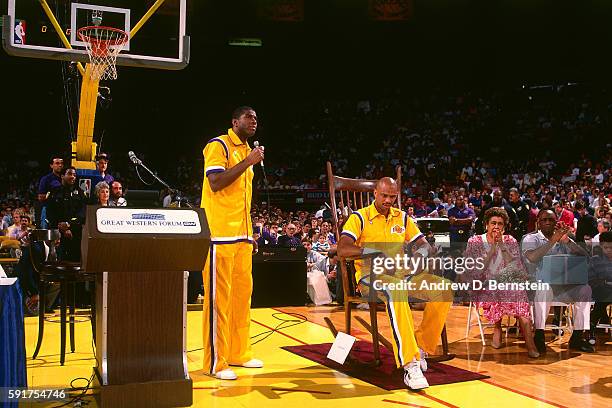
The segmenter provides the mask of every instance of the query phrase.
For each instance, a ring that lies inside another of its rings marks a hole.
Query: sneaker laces
[[[424,377],[424,376],[420,368],[420,362],[416,360],[413,360],[408,366],[406,370],[411,378],[417,378]]]
[[[428,366],[426,359],[427,355],[428,357],[428,353],[421,349],[419,349],[420,357],[420,362],[419,360],[421,371],[427,371],[428,367]]]

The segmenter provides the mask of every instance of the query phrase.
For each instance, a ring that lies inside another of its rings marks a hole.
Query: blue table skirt
[[[19,281],[10,286],[0,286],[0,387],[27,387],[26,358],[24,324],[24,315],[22,298],[22,294],[19,285]],[[17,407],[17,404],[3,404],[0,400],[0,406]]]

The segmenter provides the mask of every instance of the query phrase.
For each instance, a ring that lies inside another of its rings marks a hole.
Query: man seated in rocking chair
[[[445,279],[422,271],[424,262],[433,250],[415,223],[405,212],[393,207],[399,193],[399,187],[394,179],[386,177],[378,181],[374,194],[375,199],[374,203],[351,214],[344,226],[338,246],[338,254],[345,258],[361,258],[374,248],[382,251],[386,257],[383,269],[381,259],[355,259],[355,277],[363,296],[367,296],[370,288],[374,288],[385,303],[393,336],[393,350],[397,366],[405,368],[404,382],[411,390],[426,389],[429,385],[422,372],[428,370],[425,356],[429,353],[434,353],[452,302],[452,290],[429,290],[422,285],[441,283]],[[427,301],[422,322],[419,328],[415,330],[408,298],[415,298]],[[396,261],[397,255],[403,256],[404,247],[410,243],[414,253],[409,263]]]

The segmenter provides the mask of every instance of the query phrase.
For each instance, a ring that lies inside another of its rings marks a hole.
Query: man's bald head
[[[397,183],[393,178],[389,177],[383,177],[377,181],[376,188],[376,190],[380,190],[384,188],[395,188],[397,191]]]
[[[554,211],[549,209],[543,209],[538,212],[537,218],[537,225],[539,230],[546,236],[551,236],[554,232],[555,226],[557,222],[557,217]]]
[[[375,198],[375,205],[378,211],[382,214],[387,215],[391,207],[396,201],[399,193],[399,189],[396,181],[389,177],[384,177],[379,179],[376,185],[374,194]]]
[[[540,220],[544,218],[548,218],[553,219],[556,221],[556,216],[554,211],[549,209],[544,209],[540,211],[539,212],[537,216],[537,220]]]

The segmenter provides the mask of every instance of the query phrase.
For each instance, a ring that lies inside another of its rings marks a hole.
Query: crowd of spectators
[[[612,142],[606,135],[609,130],[612,98],[605,90],[586,85],[564,84],[498,91],[458,92],[454,94],[437,90],[407,95],[400,90],[386,91],[376,97],[305,102],[278,118],[262,118],[266,122],[278,121],[284,131],[282,138],[268,137],[266,164],[270,190],[326,189],[325,161],[331,161],[336,174],[374,179],[393,174],[396,164],[403,167],[402,202],[412,216],[448,216],[448,212],[461,196],[476,215],[493,200],[495,191],[501,192],[503,200],[510,201],[509,190],[516,187],[520,199],[533,207],[539,202],[560,202],[577,216],[580,210],[574,207],[577,200],[586,200],[585,207],[597,220],[606,217],[605,211],[596,211],[602,199],[611,195]],[[29,157],[30,151],[18,149],[0,164],[0,208],[7,230],[13,208],[21,208],[35,220],[34,211],[40,178],[47,172],[47,163]],[[179,188],[192,203],[198,206],[201,192],[202,158],[185,156],[164,162],[159,171],[170,184]],[[295,212],[285,212],[268,221],[276,221],[282,237],[295,226],[295,235],[307,233],[315,248],[329,250],[325,242],[319,243],[309,215],[297,208],[283,208]],[[141,178],[147,179],[146,175],[136,173],[126,160],[113,160],[109,172],[123,181],[123,188],[147,189]],[[261,239],[277,243],[277,238],[262,224]],[[257,177],[258,190],[264,191],[263,178]],[[289,241],[294,246],[298,240],[292,237]]]
[[[437,90],[407,95],[397,90],[369,98],[348,98],[341,100],[307,101],[276,118],[262,118],[268,122],[279,121],[268,128],[266,165],[269,190],[327,190],[325,163],[331,161],[335,174],[372,179],[393,175],[395,166],[401,165],[403,170],[401,193],[402,206],[411,217],[449,217],[451,240],[466,242],[471,235],[482,233],[482,213],[492,206],[505,208],[510,218],[509,232],[517,238],[535,229],[535,217],[541,208],[551,208],[571,229],[577,240],[596,242],[600,233],[610,230],[612,187],[612,140],[608,137],[612,108],[612,97],[605,90],[581,85],[566,84],[531,88],[526,86],[508,91],[451,93]],[[324,263],[324,275],[334,286],[336,246],[331,214],[322,203],[318,211],[310,211],[308,206],[283,207],[267,202],[263,178],[257,175],[255,181],[260,194],[252,210],[254,236],[260,246],[307,247],[311,266]],[[6,235],[40,225],[40,184],[42,176],[51,177],[48,161],[36,161],[28,150],[17,150],[0,163],[0,233]],[[187,155],[156,165],[159,174],[195,205],[199,205],[203,164],[200,152],[192,157]],[[91,202],[114,203],[123,193],[116,194],[115,188],[151,189],[146,173],[137,173],[127,160],[111,160],[101,185],[91,187]],[[161,192],[160,200],[169,205],[175,198],[166,192]],[[284,137],[269,137],[281,128]],[[22,214],[29,225],[21,225]],[[123,183],[115,186],[113,176]]]
[[[373,97],[306,102],[279,118],[263,118],[269,122],[277,119],[284,130],[282,138],[268,137],[266,163],[270,190],[326,189],[325,161],[331,161],[336,174],[374,179],[393,174],[396,164],[403,167],[402,203],[413,217],[446,216],[459,198],[463,198],[476,215],[500,193],[506,205],[510,204],[510,188],[516,188],[520,199],[534,208],[540,202],[549,206],[559,202],[578,219],[580,209],[575,207],[576,202],[584,200],[586,210],[598,220],[609,216],[601,204],[611,196],[612,143],[606,135],[609,130],[612,97],[604,90],[584,85],[564,84],[502,91],[450,93],[437,90],[407,95],[397,90]],[[19,208],[28,213],[33,221],[39,180],[47,171],[47,164],[28,157],[29,151],[16,151],[0,164],[0,208],[4,222],[1,229],[6,230],[13,210]],[[296,208],[286,213],[276,208],[265,222],[277,224],[278,232],[273,232],[274,225],[261,224],[260,240],[278,244],[278,237],[290,236],[279,241],[294,245],[307,236],[316,250],[328,251],[335,242],[318,242],[317,229],[325,228],[322,224],[313,225],[314,215]],[[185,156],[168,161],[158,170],[170,184],[179,188],[193,204],[200,204],[202,158]],[[147,189],[126,160],[113,160],[109,171],[122,178],[124,188]],[[256,180],[259,191],[264,189],[263,177]]]
[[[593,191],[595,184],[609,190],[610,139],[606,136],[610,126],[611,96],[604,90],[584,85],[565,84],[533,89],[528,87],[503,91],[455,92],[435,90],[407,95],[398,90],[367,98],[352,98],[340,100],[305,101],[284,115],[261,119],[271,125],[263,143],[267,148],[266,165],[270,190],[326,189],[325,161],[331,161],[336,174],[355,177],[374,178],[392,174],[394,166],[402,164],[404,177],[402,188],[404,199],[428,200],[431,192],[439,194],[462,186],[470,193],[498,187],[517,187],[523,195],[531,187],[547,186],[567,195],[569,188]],[[31,202],[40,177],[46,170],[46,161],[36,162],[24,151],[13,155],[0,165],[0,203],[12,198]],[[179,189],[197,205],[201,193],[202,157],[198,152],[152,165],[170,185]],[[125,188],[147,189],[120,152],[112,154],[111,174],[120,174]],[[264,188],[263,178],[256,179],[260,190]],[[282,138],[273,135],[282,131]]]

